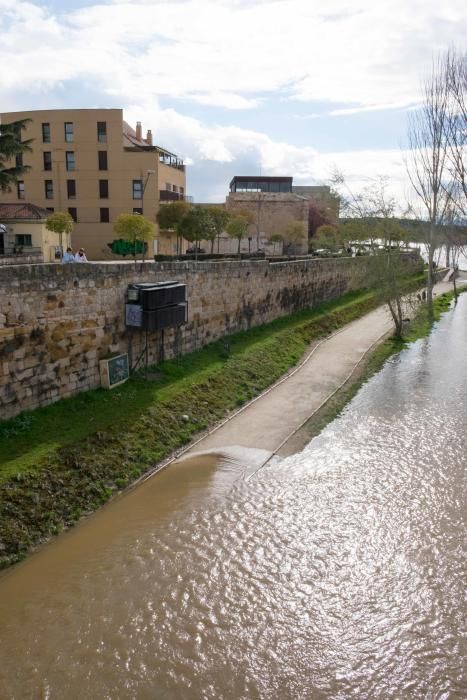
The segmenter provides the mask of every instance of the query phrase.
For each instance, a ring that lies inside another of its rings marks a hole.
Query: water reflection
[[[205,698],[260,699],[333,698],[343,699],[466,698],[467,690],[462,675],[463,520],[462,481],[466,465],[467,403],[467,294],[454,312],[445,316],[429,339],[418,342],[392,361],[360,391],[341,417],[298,454],[283,460],[274,458],[250,480],[246,479],[268,455],[261,451],[235,451],[192,458],[170,467],[0,579],[0,618],[3,624],[0,657],[0,698],[135,698],[150,699]]]

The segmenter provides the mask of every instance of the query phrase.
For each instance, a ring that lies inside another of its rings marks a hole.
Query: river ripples
[[[345,411],[298,455],[283,459],[275,458],[254,473],[265,457],[263,452],[236,449],[222,459],[212,455],[191,458],[166,470],[43,549],[0,579],[0,698],[185,700],[189,699],[417,699],[443,700],[467,697],[463,674],[462,609],[465,582],[463,484],[466,463],[467,405],[467,294],[453,311],[445,315],[428,339],[421,340],[390,361],[358,394]]]

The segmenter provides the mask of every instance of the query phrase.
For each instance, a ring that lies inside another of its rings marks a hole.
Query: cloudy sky
[[[432,55],[450,46],[466,49],[467,19],[465,0],[271,0],[20,0],[0,0],[0,111],[70,107],[124,107],[126,120],[134,125],[137,119],[153,131],[156,143],[180,154],[189,164],[188,191],[199,201],[223,201],[233,174],[293,175],[296,184],[318,184],[326,181],[336,166],[356,185],[377,174],[391,176],[396,194],[402,199],[406,190],[401,150],[405,144],[407,111],[418,106],[421,80],[429,69]]]

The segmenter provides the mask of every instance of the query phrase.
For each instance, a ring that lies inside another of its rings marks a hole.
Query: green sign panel
[[[108,383],[110,388],[127,380],[129,376],[128,354],[124,354],[110,359],[107,361],[108,365]]]

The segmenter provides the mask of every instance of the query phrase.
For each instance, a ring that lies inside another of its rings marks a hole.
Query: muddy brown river
[[[340,416],[298,454],[283,459],[275,458],[256,472],[266,455],[260,451],[235,449],[222,456],[202,455],[169,467],[0,577],[0,700],[38,698],[62,700],[292,699],[448,700],[466,698],[463,600],[465,580],[465,505],[463,487],[467,455],[467,293],[454,310],[446,314],[430,335],[396,356],[363,388]]]

